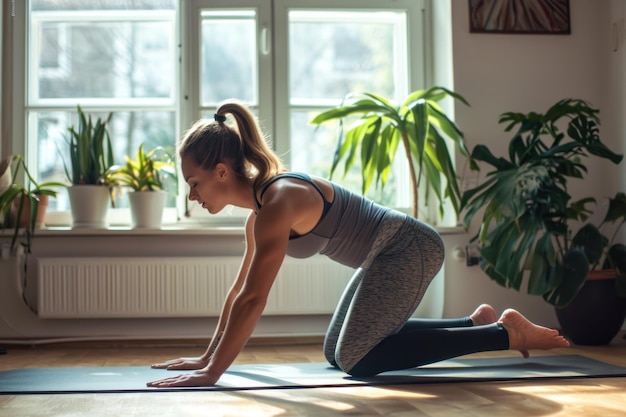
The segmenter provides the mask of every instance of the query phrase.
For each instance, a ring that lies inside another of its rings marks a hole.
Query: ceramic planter
[[[156,229],[161,228],[163,214],[167,193],[163,191],[136,191],[129,193],[129,198],[131,213],[131,228]]]
[[[10,168],[11,166],[11,159],[9,158],[0,161],[0,195],[9,188],[12,182],[12,173]]]
[[[75,185],[68,188],[72,218],[72,228],[82,228],[105,229],[108,227],[107,215],[110,204],[110,192],[108,186],[96,185]]]
[[[38,197],[39,201],[37,215],[35,225],[38,229],[45,225],[45,219],[47,208],[49,204],[49,195],[39,195]],[[26,227],[30,222],[30,210],[31,212],[30,203],[30,199],[26,198],[24,202],[24,206],[22,210],[21,217],[19,220],[19,227]],[[14,222],[19,206],[19,200],[15,200],[13,204],[13,220]]]
[[[610,343],[620,330],[626,317],[626,298],[621,298],[616,295],[615,286],[616,270],[604,270],[600,271],[591,271],[585,283],[572,302],[568,306],[554,309],[561,327],[562,333],[574,343],[580,345],[605,345]]]

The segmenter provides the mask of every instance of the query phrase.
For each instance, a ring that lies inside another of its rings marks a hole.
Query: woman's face
[[[196,201],[211,214],[219,213],[223,208],[229,204],[227,200],[228,193],[228,189],[223,170],[225,169],[224,164],[219,164],[214,170],[207,170],[199,166],[189,156],[181,159],[181,170],[184,178],[189,187],[189,201]]]

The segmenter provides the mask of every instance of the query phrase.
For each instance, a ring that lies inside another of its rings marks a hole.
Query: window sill
[[[45,227],[37,230],[36,235],[47,236],[116,236],[131,235],[135,236],[150,235],[203,235],[207,236],[240,235],[244,235],[244,226],[224,226],[210,225],[198,223],[186,223],[188,224],[166,225],[159,229],[133,229],[127,226],[113,226],[106,229],[73,229],[70,227]],[[442,235],[451,235],[466,234],[465,230],[460,226],[455,227],[436,227],[437,231]]]
[[[70,227],[45,227],[37,230],[36,235],[53,237],[51,236],[119,236],[130,235],[134,236],[153,235],[153,236],[164,235],[170,236],[175,235],[213,235],[217,236],[230,235],[244,235],[244,228],[240,226],[210,226],[199,224],[189,224],[187,225],[168,225],[158,229],[134,229],[122,226],[118,227],[110,227],[106,229],[91,229],[83,228],[73,229]]]

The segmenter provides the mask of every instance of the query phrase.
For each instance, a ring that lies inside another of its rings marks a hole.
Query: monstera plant
[[[616,292],[626,297],[626,246],[615,242],[619,230],[626,220],[626,195],[619,191],[610,200],[602,221],[596,225],[589,222],[596,200],[592,196],[573,201],[568,186],[570,179],[583,179],[588,170],[585,161],[589,158],[600,158],[614,164],[621,164],[622,156],[609,149],[602,141],[599,134],[599,111],[582,99],[564,99],[551,106],[544,114],[532,112],[526,114],[511,112],[502,114],[499,121],[507,126],[504,130],[514,132],[509,144],[507,157],[496,157],[486,145],[477,145],[470,156],[479,164],[489,165],[490,169],[483,183],[463,193],[462,208],[465,226],[468,230],[474,220],[478,220],[479,230],[476,236],[481,257],[480,266],[487,275],[501,285],[521,291],[525,284],[528,293],[541,296],[549,303],[559,308],[569,305],[585,283],[590,271],[607,268],[617,271]]]

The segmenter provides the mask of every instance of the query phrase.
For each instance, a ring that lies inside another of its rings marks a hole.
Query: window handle
[[[261,53],[264,55],[269,55],[270,53],[270,35],[269,30],[266,26],[261,29],[261,37],[260,41],[261,45]]]

